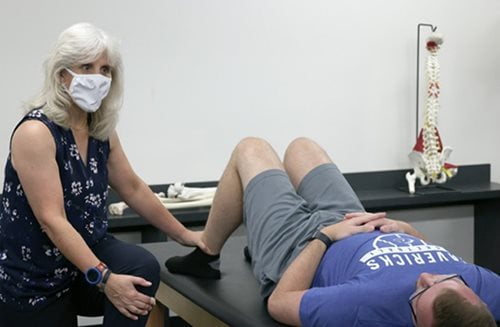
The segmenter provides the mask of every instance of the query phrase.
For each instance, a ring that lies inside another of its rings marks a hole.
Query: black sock
[[[184,274],[202,278],[215,279],[220,279],[220,275],[219,264],[220,264],[219,255],[210,255],[205,253],[197,247],[196,249],[187,255],[183,256],[175,256],[166,260],[165,265],[170,272],[173,273]]]

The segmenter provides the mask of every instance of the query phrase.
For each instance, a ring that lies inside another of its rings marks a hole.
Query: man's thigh
[[[268,295],[269,288],[282,274],[283,268],[287,266],[290,259],[289,253],[306,235],[314,232],[308,230],[309,226],[310,211],[305,200],[298,195],[285,172],[281,170],[274,169],[263,172],[252,179],[245,190],[244,199],[244,220],[246,225],[248,240],[248,247],[252,260],[252,268],[255,276],[263,286],[263,296]]]
[[[267,296],[286,268],[297,256],[317,229],[341,221],[344,212],[360,211],[364,210],[358,198],[343,176],[334,164],[326,164],[315,168],[304,178],[297,192],[285,172],[277,169],[265,171],[252,179],[245,190],[244,199],[244,220],[247,228],[248,246],[252,261],[253,273],[262,285],[262,295]]]
[[[365,211],[363,207],[354,191],[336,165],[332,163],[328,163],[319,166],[315,168],[304,177],[299,186],[297,192],[306,201],[309,208],[313,211],[325,211],[338,217],[342,217],[347,212]]]

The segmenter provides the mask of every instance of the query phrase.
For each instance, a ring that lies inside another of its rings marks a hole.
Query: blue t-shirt
[[[69,290],[70,285],[79,271],[65,258],[42,230],[30,207],[9,155],[5,168],[5,179],[0,207],[0,301],[19,310],[34,310],[42,307]],[[107,162],[109,154],[109,142],[89,138],[88,145],[87,164],[83,163],[79,153],[71,130],[65,129],[51,121],[44,115],[42,109],[36,109],[27,114],[18,125],[27,120],[37,120],[43,122],[50,130],[56,146],[56,159],[59,170],[59,175],[63,190],[65,212],[68,220],[89,246],[96,244],[106,235],[108,225],[106,207],[106,202],[108,191],[108,181]]]
[[[334,243],[326,252],[317,270],[311,287],[304,295],[300,304],[300,318],[303,326],[413,326],[411,310],[407,300],[415,290],[416,281],[422,272],[441,274],[460,274],[477,295],[486,303],[496,319],[500,321],[500,276],[486,269],[468,263],[439,246],[428,244],[417,238],[400,233],[386,234],[375,232],[363,234],[358,234]]]

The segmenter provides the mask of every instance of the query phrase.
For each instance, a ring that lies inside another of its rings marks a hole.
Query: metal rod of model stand
[[[432,32],[434,32],[437,30],[437,26],[435,26],[431,24],[423,23],[419,23],[417,26],[417,63],[416,84],[416,140],[418,139],[419,133],[419,86],[420,74],[419,70],[420,64],[420,29],[422,26],[426,26],[431,28]]]

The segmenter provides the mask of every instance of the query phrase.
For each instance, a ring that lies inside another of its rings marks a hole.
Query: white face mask
[[[68,69],[66,69],[73,77],[72,81],[67,91],[73,100],[83,111],[92,113],[98,110],[104,98],[108,95],[111,84],[111,78],[98,74],[77,74]]]

